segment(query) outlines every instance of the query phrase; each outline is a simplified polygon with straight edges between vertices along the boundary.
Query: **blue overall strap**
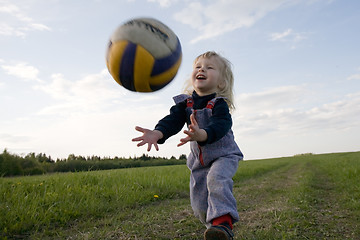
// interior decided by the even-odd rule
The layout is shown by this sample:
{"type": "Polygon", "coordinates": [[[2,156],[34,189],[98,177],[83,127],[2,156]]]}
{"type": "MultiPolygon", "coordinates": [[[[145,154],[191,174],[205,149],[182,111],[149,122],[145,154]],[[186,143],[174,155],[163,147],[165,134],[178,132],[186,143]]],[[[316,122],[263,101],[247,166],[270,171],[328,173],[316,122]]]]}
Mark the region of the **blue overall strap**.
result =
{"type": "Polygon", "coordinates": [[[189,98],[191,98],[191,96],[186,94],[179,94],[181,95],[174,96],[173,99],[176,104],[177,104],[184,101],[189,98]]]}

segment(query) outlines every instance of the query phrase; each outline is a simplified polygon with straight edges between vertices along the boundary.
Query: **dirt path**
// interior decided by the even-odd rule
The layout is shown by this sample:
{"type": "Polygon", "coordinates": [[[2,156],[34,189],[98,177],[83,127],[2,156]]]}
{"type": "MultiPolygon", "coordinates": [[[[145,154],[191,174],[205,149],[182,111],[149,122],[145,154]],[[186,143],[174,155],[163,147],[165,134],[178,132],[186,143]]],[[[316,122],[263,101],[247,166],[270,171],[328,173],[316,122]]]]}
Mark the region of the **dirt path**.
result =
{"type": "Polygon", "coordinates": [[[240,217],[240,220],[235,229],[236,239],[269,239],[268,237],[274,235],[274,229],[277,229],[275,233],[277,232],[281,233],[282,229],[283,220],[287,218],[288,212],[293,208],[289,202],[288,193],[299,185],[298,180],[301,175],[301,167],[298,165],[286,165],[259,177],[250,179],[244,182],[237,183],[234,187],[234,193],[238,203],[238,209],[240,217]]]}
{"type": "Polygon", "coordinates": [[[359,226],[357,218],[339,202],[339,193],[336,189],[334,180],[330,177],[328,172],[322,169],[311,161],[306,162],[299,162],[282,167],[260,177],[251,179],[245,182],[236,184],[234,188],[234,193],[238,201],[238,209],[241,218],[235,229],[236,235],[236,239],[360,239],[356,232],[359,226]]]}
{"type": "MultiPolygon", "coordinates": [[[[243,181],[234,183],[234,193],[238,201],[238,208],[241,218],[240,222],[235,225],[235,239],[260,239],[258,230],[266,231],[272,229],[274,225],[281,217],[282,211],[289,208],[286,203],[287,199],[283,195],[286,189],[291,188],[297,184],[296,179],[299,171],[296,166],[286,166],[260,176],[243,181]]],[[[204,226],[193,216],[188,197],[183,199],[168,200],[157,203],[141,208],[134,209],[124,216],[119,217],[113,220],[119,223],[115,229],[106,235],[106,239],[203,239],[204,226]]]]}

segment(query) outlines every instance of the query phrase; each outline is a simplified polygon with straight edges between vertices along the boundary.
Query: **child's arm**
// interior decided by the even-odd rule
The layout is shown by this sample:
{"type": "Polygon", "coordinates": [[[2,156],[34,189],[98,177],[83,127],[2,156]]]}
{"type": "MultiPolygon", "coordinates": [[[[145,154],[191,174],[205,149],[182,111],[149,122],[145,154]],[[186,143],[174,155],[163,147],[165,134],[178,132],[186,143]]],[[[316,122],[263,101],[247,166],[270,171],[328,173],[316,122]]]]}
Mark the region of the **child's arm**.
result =
{"type": "Polygon", "coordinates": [[[163,138],[163,134],[161,131],[155,130],[151,130],[139,127],[140,126],[136,126],[135,129],[138,131],[143,133],[143,135],[139,137],[132,139],[132,141],[142,141],[136,145],[139,147],[147,144],[148,144],[147,152],[148,151],[150,151],[153,144],[157,152],[159,149],[157,143],[159,139],[163,138]]]}
{"type": "Polygon", "coordinates": [[[177,145],[178,147],[183,145],[190,141],[192,141],[203,142],[207,140],[207,133],[204,129],[200,129],[193,113],[192,115],[191,113],[190,118],[191,123],[189,126],[189,130],[184,130],[184,132],[187,136],[187,137],[180,139],[180,143],[177,145]]]}

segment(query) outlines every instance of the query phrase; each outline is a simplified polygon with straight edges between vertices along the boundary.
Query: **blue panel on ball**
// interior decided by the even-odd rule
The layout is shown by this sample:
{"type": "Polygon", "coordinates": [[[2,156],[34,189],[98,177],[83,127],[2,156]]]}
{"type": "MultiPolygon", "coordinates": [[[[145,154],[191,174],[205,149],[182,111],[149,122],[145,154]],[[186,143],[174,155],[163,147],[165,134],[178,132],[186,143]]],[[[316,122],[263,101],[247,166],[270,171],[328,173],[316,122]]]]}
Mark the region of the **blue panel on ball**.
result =
{"type": "Polygon", "coordinates": [[[132,91],[136,91],[134,84],[134,77],[133,79],[134,73],[134,64],[137,45],[133,43],[129,42],[124,51],[121,62],[120,67],[119,76],[122,86],[123,86],[127,89],[132,91]]]}
{"type": "Polygon", "coordinates": [[[155,59],[155,60],[151,76],[155,76],[162,73],[167,70],[171,68],[179,59],[182,53],[181,46],[179,39],[176,40],[178,41],[176,50],[170,55],[160,59],[155,59]]]}
{"type": "Polygon", "coordinates": [[[151,85],[150,83],[150,87],[152,91],[156,91],[161,89],[170,83],[170,81],[169,81],[165,83],[160,85],[151,85]]]}

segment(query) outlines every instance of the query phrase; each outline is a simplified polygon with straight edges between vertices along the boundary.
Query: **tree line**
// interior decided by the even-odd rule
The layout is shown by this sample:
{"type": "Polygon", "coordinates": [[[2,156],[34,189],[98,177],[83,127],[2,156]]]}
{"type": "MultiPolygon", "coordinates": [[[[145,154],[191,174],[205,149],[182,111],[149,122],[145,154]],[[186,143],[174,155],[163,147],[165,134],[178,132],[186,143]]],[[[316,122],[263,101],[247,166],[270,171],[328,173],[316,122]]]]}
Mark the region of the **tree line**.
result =
{"type": "Polygon", "coordinates": [[[5,149],[0,155],[0,177],[34,175],[59,172],[68,172],[89,171],[139,167],[152,166],[177,165],[186,164],[186,154],[181,154],[178,159],[173,156],[171,158],[157,157],[152,157],[146,154],[139,157],[128,157],[130,158],[116,157],[113,158],[109,157],[90,156],[84,157],[71,154],[65,159],[56,159],[56,161],[46,154],[40,153],[38,154],[32,153],[22,156],[10,153],[5,149]]]}

